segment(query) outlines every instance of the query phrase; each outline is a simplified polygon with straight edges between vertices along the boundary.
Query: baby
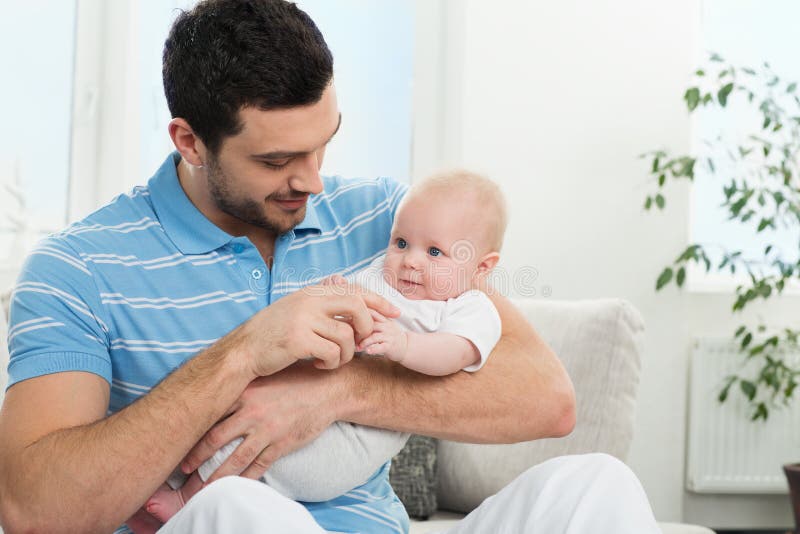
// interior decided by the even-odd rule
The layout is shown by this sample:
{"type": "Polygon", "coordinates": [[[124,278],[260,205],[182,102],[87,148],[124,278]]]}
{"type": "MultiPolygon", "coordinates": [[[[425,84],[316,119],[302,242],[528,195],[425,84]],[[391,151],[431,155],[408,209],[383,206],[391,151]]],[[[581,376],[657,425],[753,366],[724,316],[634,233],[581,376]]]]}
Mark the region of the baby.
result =
{"type": "MultiPolygon", "coordinates": [[[[384,297],[401,310],[401,316],[393,321],[373,311],[374,326],[373,333],[359,343],[357,350],[368,355],[382,355],[410,369],[429,375],[446,375],[462,370],[473,372],[481,368],[501,335],[501,320],[489,298],[478,289],[497,263],[507,221],[505,202],[499,188],[487,178],[465,171],[454,171],[436,175],[411,187],[398,210],[386,253],[352,277],[352,281],[384,297]]],[[[324,431],[315,441],[277,461],[260,479],[287,497],[298,501],[317,502],[332,499],[362,484],[403,447],[409,435],[337,421],[324,431]]],[[[236,448],[243,439],[238,438],[225,446],[188,478],[177,470],[148,501],[145,507],[127,523],[137,534],[151,531],[152,518],[142,518],[146,511],[163,523],[174,515],[236,448]]]]}

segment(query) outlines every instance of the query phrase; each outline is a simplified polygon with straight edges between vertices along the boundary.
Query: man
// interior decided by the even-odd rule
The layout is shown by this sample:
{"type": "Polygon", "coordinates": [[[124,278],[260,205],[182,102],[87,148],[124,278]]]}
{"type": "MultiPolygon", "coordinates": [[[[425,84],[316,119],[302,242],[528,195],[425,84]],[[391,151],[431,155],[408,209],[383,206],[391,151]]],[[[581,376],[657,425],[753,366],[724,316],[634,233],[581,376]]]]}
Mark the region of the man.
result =
{"type": "MultiPolygon", "coordinates": [[[[12,298],[10,385],[0,417],[0,522],[8,532],[109,532],[133,514],[179,463],[190,472],[225,443],[242,436],[243,443],[196,497],[163,528],[165,532],[199,531],[320,532],[324,529],[369,532],[403,532],[408,525],[382,469],[363,487],[369,498],[290,506],[265,485],[252,482],[279,457],[311,441],[335,420],[475,442],[509,442],[568,434],[574,425],[574,396],[570,382],[555,356],[505,298],[492,296],[503,323],[503,335],[486,367],[472,376],[423,377],[382,359],[353,359],[354,345],[372,331],[371,308],[392,317],[394,310],[379,296],[334,284],[312,285],[332,274],[352,272],[382,252],[403,188],[389,180],[350,183],[318,176],[326,148],[340,122],[332,76],[332,58],[318,30],[304,12],[280,0],[207,1],[177,18],[164,49],[164,85],[172,116],[168,131],[177,150],[149,182],[40,244],[26,263],[12,298]]],[[[656,532],[647,503],[635,478],[619,462],[590,457],[549,462],[523,476],[462,523],[461,531],[528,531],[534,521],[543,532],[576,532],[591,524],[597,531],[656,532]],[[600,498],[616,491],[619,499],[600,498]]]]}

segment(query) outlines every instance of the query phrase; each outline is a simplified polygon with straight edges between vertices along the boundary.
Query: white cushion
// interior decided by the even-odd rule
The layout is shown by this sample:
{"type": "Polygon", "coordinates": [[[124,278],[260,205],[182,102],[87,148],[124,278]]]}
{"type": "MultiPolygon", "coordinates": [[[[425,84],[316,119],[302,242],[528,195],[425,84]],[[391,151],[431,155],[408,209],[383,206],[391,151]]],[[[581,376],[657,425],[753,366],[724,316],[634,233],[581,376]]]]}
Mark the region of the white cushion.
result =
{"type": "MultiPolygon", "coordinates": [[[[427,521],[420,521],[412,520],[410,526],[409,534],[430,534],[434,533],[445,532],[456,525],[462,515],[444,512],[438,512],[427,521]]],[[[685,524],[671,523],[658,523],[662,530],[663,534],[714,534],[713,531],[704,527],[685,524]]]]}
{"type": "Polygon", "coordinates": [[[575,429],[567,438],[542,440],[506,445],[479,445],[441,441],[438,448],[439,476],[438,500],[440,509],[461,512],[471,511],[487,497],[495,493],[531,466],[556,456],[594,452],[605,452],[625,461],[633,435],[634,413],[640,370],[640,356],[644,327],[640,314],[630,303],[619,299],[580,301],[556,301],[525,299],[514,301],[562,361],[575,386],[577,402],[577,421],[575,429]]]}

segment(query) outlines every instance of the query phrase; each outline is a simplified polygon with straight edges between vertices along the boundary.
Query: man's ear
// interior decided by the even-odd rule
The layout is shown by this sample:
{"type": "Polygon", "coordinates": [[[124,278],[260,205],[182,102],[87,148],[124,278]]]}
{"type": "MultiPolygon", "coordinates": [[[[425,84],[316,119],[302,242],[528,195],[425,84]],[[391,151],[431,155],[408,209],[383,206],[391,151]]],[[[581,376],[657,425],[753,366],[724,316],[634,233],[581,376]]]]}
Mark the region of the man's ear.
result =
{"type": "Polygon", "coordinates": [[[484,276],[490,273],[499,261],[500,257],[499,252],[491,252],[482,257],[477,266],[477,274],[480,276],[484,276]]]}
{"type": "Polygon", "coordinates": [[[196,135],[186,120],[178,117],[172,119],[169,123],[168,128],[169,134],[176,149],[187,163],[197,167],[203,167],[206,161],[207,150],[204,144],[196,135]]]}

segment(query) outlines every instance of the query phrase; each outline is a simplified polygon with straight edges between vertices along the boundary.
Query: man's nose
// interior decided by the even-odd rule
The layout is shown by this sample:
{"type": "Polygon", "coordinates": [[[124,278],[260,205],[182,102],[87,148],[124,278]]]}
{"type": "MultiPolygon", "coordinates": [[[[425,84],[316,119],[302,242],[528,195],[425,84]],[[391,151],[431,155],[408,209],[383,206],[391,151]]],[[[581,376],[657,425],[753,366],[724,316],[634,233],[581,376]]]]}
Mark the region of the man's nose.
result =
{"type": "Polygon", "coordinates": [[[290,187],[294,190],[304,192],[311,194],[320,194],[323,190],[323,185],[319,169],[320,167],[316,151],[302,156],[302,165],[298,166],[289,183],[290,187]]]}

